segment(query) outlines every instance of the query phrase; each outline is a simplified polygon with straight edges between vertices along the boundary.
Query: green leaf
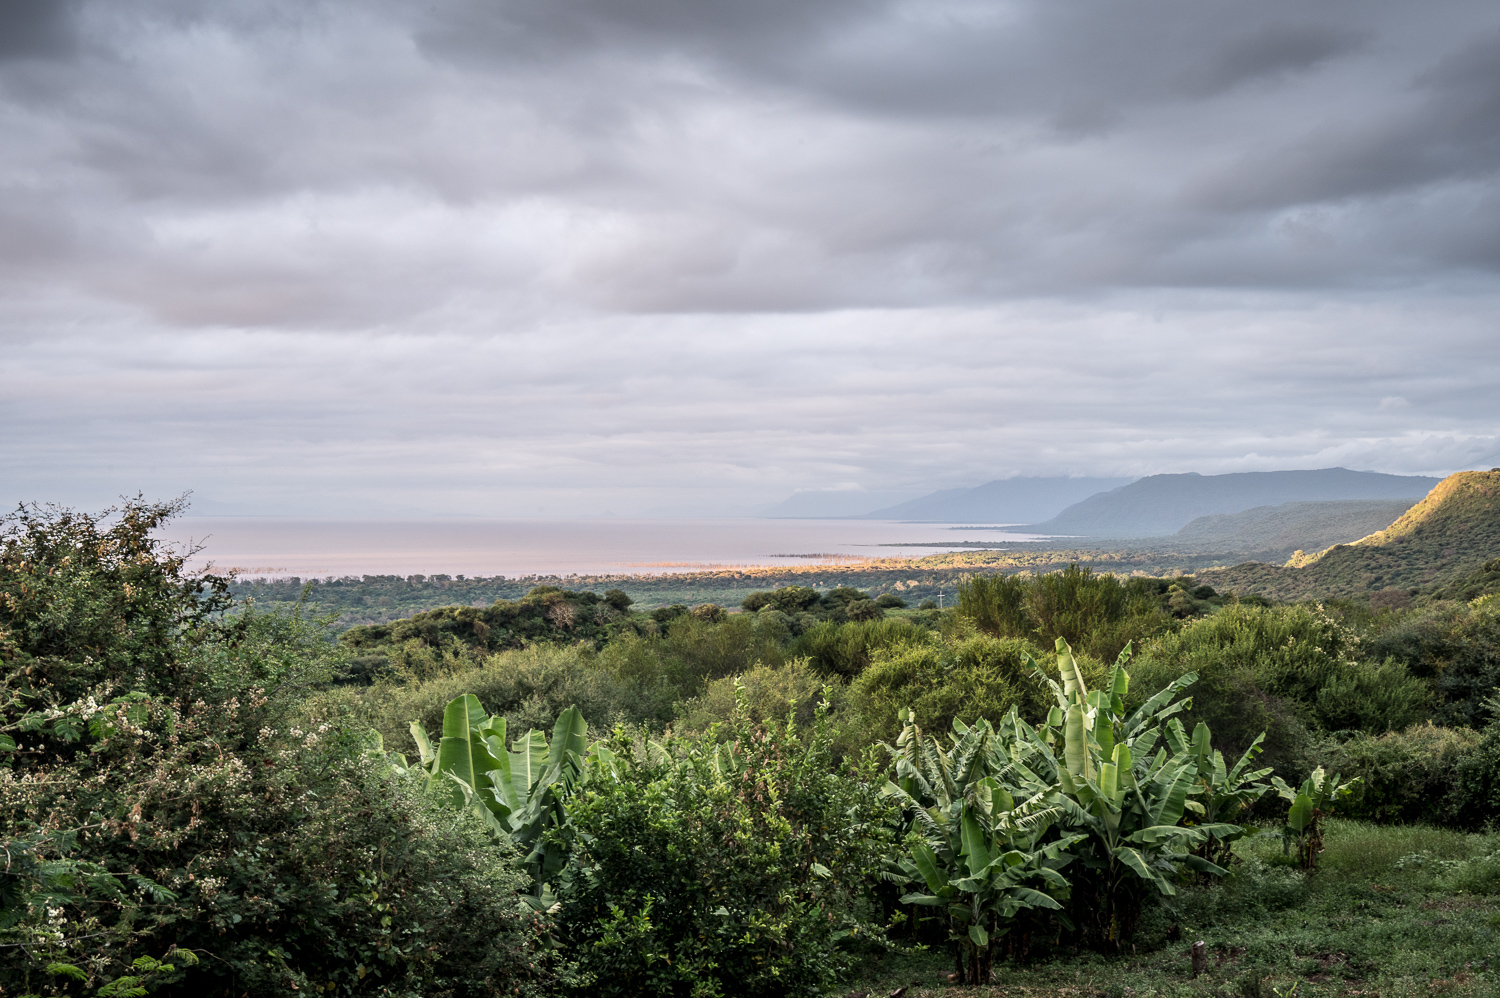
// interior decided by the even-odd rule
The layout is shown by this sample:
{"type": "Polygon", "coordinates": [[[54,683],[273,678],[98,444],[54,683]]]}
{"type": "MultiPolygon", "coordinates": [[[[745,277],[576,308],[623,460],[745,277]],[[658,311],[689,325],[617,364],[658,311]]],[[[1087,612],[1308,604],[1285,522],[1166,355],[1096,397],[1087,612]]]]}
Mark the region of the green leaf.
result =
{"type": "Polygon", "coordinates": [[[1099,746],[1100,752],[1105,759],[1112,756],[1115,743],[1115,734],[1113,724],[1105,710],[1100,709],[1094,730],[1095,739],[1099,746]]]}
{"type": "Polygon", "coordinates": [[[904,904],[912,904],[933,907],[941,906],[947,903],[947,898],[913,893],[908,893],[901,897],[900,902],[904,904]]]}
{"type": "Polygon", "coordinates": [[[1300,835],[1311,825],[1314,806],[1313,802],[1307,793],[1298,793],[1288,813],[1287,826],[1300,835]]]}
{"type": "Polygon", "coordinates": [[[1084,712],[1080,704],[1074,703],[1067,709],[1064,733],[1064,756],[1068,772],[1075,776],[1082,776],[1085,771],[1087,752],[1084,712]]]}
{"type": "Polygon", "coordinates": [[[1229,874],[1228,870],[1198,855],[1189,854],[1183,857],[1183,861],[1189,868],[1201,873],[1223,877],[1229,874]]]}
{"type": "MultiPolygon", "coordinates": [[[[500,767],[500,763],[491,753],[480,731],[488,720],[475,696],[466,693],[450,702],[444,712],[443,736],[439,744],[435,772],[448,776],[468,789],[469,794],[460,796],[455,786],[446,791],[455,804],[462,804],[483,786],[485,774],[500,767]]],[[[443,785],[434,781],[429,787],[441,795],[443,785]]]]}
{"type": "Polygon", "coordinates": [[[531,787],[537,783],[547,768],[549,751],[545,736],[540,730],[532,729],[516,741],[516,747],[510,754],[510,771],[512,781],[518,792],[519,797],[524,798],[529,795],[531,787]]]}
{"type": "Polygon", "coordinates": [[[926,843],[918,842],[912,846],[912,856],[914,864],[922,876],[930,891],[937,895],[948,885],[948,879],[938,866],[936,854],[926,843]]]}
{"type": "Polygon", "coordinates": [[[1099,786],[1102,794],[1112,801],[1116,801],[1119,797],[1118,784],[1118,767],[1113,763],[1104,763],[1100,768],[1099,786]]]}
{"type": "Polygon", "coordinates": [[[989,938],[988,934],[981,924],[975,923],[969,926],[968,933],[969,937],[976,945],[982,949],[988,948],[989,944],[989,938]]]}
{"type": "Polygon", "coordinates": [[[1171,683],[1165,688],[1150,698],[1127,719],[1125,725],[1127,738],[1154,718],[1158,718],[1161,713],[1179,692],[1197,681],[1198,677],[1197,672],[1189,672],[1171,683]]]}
{"type": "Polygon", "coordinates": [[[1010,890],[1010,895],[1030,907],[1060,910],[1061,906],[1058,901],[1046,893],[1030,888],[1018,886],[1010,890]]]}
{"type": "Polygon", "coordinates": [[[1117,779],[1120,787],[1126,789],[1136,787],[1136,782],[1133,769],[1133,754],[1129,745],[1121,741],[1115,746],[1113,754],[1113,761],[1118,773],[1117,779]]]}
{"type": "Polygon", "coordinates": [[[472,732],[489,720],[477,697],[472,694],[464,694],[450,702],[445,709],[443,727],[443,738],[456,737],[467,739],[472,732]]]}
{"type": "Polygon", "coordinates": [[[1174,888],[1155,871],[1151,870],[1144,857],[1137,850],[1127,847],[1122,847],[1115,853],[1121,862],[1143,879],[1153,883],[1162,894],[1171,895],[1176,893],[1174,888]]]}
{"type": "Polygon", "coordinates": [[[967,859],[969,877],[978,876],[980,872],[990,865],[993,859],[989,846],[989,836],[971,809],[965,806],[960,823],[961,852],[967,859]]]}
{"type": "Polygon", "coordinates": [[[436,758],[437,754],[429,739],[427,734],[418,721],[412,721],[409,727],[414,741],[417,745],[422,765],[427,768],[436,758]]]}
{"type": "Polygon", "coordinates": [[[1181,819],[1187,794],[1193,782],[1193,777],[1188,771],[1188,767],[1184,766],[1179,768],[1167,788],[1152,817],[1155,825],[1176,825],[1181,819]]]}
{"type": "Polygon", "coordinates": [[[575,706],[571,706],[560,714],[556,721],[547,759],[547,765],[567,766],[570,758],[574,759],[573,766],[579,766],[588,749],[587,740],[587,725],[580,710],[575,706]]]}
{"type": "Polygon", "coordinates": [[[45,972],[52,976],[60,976],[83,982],[89,980],[86,972],[72,964],[56,962],[46,965],[45,972]]]}
{"type": "Polygon", "coordinates": [[[1063,638],[1058,637],[1055,642],[1055,649],[1060,673],[1063,680],[1064,694],[1071,699],[1076,694],[1077,702],[1081,704],[1087,699],[1088,691],[1081,672],[1078,668],[1068,644],[1063,638]]]}
{"type": "Polygon", "coordinates": [[[1205,759],[1210,758],[1212,751],[1210,743],[1210,732],[1207,724],[1200,721],[1195,726],[1192,737],[1192,747],[1193,753],[1205,759]]]}

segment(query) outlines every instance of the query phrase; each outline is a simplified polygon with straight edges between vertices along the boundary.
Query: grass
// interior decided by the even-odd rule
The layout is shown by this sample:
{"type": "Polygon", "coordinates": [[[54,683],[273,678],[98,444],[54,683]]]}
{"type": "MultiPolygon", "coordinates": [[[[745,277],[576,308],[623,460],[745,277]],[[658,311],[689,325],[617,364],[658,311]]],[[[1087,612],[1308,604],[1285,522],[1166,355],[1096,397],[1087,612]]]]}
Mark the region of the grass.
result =
{"type": "Polygon", "coordinates": [[[944,953],[893,955],[870,961],[848,994],[882,996],[906,986],[905,998],[1024,996],[1078,996],[1084,998],[1316,998],[1323,996],[1448,996],[1462,998],[1500,993],[1500,835],[1470,835],[1423,827],[1385,827],[1333,819],[1329,824],[1319,869],[1310,875],[1294,869],[1283,856],[1279,836],[1267,832],[1239,842],[1233,874],[1221,885],[1186,887],[1147,912],[1133,954],[1111,959],[1092,954],[1062,955],[1024,965],[1000,964],[993,985],[973,989],[946,985],[949,961],[944,953]],[[1193,980],[1188,947],[1199,938],[1208,944],[1209,971],[1193,980]]]}

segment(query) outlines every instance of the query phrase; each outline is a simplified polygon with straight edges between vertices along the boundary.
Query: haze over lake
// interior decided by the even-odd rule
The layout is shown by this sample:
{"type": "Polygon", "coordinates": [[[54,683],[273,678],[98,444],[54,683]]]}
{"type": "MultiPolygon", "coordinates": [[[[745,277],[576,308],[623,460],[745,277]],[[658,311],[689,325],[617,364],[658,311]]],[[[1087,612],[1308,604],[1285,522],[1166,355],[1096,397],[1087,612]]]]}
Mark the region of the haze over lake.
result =
{"type": "Polygon", "coordinates": [[[997,525],[964,526],[883,521],[723,519],[685,520],[579,519],[527,520],[341,520],[264,517],[185,517],[171,522],[162,535],[175,543],[196,542],[205,546],[193,563],[260,577],[441,574],[479,576],[655,574],[733,567],[839,563],[854,559],[919,556],[960,548],[964,542],[1032,541],[1036,535],[1011,533],[997,525]]]}

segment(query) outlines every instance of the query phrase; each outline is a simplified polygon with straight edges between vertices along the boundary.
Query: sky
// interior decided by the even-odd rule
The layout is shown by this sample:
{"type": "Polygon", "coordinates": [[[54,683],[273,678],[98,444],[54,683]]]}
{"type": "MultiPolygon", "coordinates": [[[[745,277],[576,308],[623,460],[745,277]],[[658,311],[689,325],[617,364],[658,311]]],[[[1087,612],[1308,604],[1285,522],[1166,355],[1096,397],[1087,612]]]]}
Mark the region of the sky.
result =
{"type": "Polygon", "coordinates": [[[0,499],[99,507],[121,494],[196,495],[195,511],[341,516],[731,515],[809,489],[908,495],[1017,475],[1123,476],[1333,467],[1428,475],[1500,463],[1500,8],[1475,2],[1100,0],[708,3],[703,0],[133,0],[0,0],[0,499]]]}

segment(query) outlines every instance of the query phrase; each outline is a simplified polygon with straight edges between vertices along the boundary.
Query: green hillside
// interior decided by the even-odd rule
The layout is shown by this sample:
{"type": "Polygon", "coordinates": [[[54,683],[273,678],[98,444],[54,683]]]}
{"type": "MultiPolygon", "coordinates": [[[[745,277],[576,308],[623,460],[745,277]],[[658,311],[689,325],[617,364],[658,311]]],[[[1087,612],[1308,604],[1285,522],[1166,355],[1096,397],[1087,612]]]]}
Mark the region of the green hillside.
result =
{"type": "Polygon", "coordinates": [[[1435,592],[1483,571],[1485,564],[1500,555],[1500,468],[1485,472],[1462,472],[1449,476],[1390,526],[1350,544],[1336,545],[1309,557],[1299,552],[1283,567],[1250,563],[1202,575],[1215,588],[1249,592],[1286,600],[1359,595],[1385,590],[1399,590],[1415,596],[1419,591],[1435,592]]]}
{"type": "Polygon", "coordinates": [[[1178,542],[1211,545],[1221,551],[1241,551],[1269,558],[1272,552],[1280,552],[1283,560],[1297,549],[1319,550],[1365,536],[1388,526],[1413,506],[1417,500],[1376,500],[1310,501],[1257,507],[1239,512],[1198,517],[1176,533],[1175,538],[1178,542]]]}

